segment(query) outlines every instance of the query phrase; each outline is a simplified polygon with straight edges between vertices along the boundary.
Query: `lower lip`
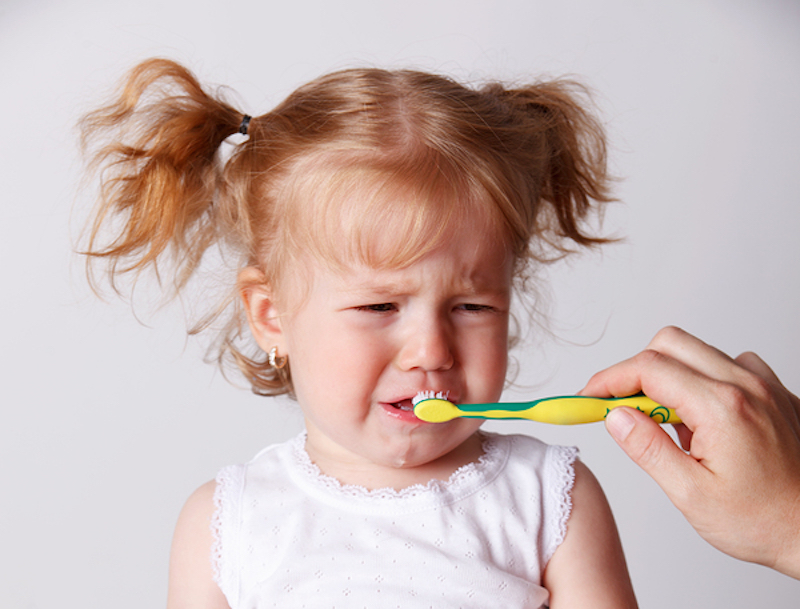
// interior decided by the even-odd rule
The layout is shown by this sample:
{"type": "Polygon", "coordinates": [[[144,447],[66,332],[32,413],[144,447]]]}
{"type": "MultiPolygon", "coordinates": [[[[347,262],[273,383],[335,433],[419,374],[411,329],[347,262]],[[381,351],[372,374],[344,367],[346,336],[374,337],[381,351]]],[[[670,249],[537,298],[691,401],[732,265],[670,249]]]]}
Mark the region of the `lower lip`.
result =
{"type": "Polygon", "coordinates": [[[382,403],[381,405],[385,413],[392,418],[396,420],[408,423],[421,424],[425,424],[426,422],[421,420],[414,414],[413,410],[405,410],[397,408],[390,404],[382,403]]]}

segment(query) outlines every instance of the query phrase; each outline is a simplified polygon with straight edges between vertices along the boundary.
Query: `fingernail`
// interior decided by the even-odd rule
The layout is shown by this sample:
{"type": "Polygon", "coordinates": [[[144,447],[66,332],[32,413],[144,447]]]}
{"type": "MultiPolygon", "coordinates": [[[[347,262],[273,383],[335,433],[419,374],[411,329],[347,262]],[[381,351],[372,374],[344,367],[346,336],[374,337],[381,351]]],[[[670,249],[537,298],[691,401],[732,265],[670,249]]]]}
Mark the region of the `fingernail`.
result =
{"type": "Polygon", "coordinates": [[[605,421],[607,429],[614,439],[622,443],[628,436],[632,430],[635,424],[635,420],[625,408],[615,408],[607,416],[605,421]]]}

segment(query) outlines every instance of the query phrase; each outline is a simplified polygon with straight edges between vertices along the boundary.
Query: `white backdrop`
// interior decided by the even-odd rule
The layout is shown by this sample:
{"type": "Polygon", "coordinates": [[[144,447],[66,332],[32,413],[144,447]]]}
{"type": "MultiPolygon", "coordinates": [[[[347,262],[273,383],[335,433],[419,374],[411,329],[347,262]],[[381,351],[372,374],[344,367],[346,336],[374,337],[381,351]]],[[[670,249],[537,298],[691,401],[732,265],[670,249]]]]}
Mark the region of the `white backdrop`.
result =
{"type": "MultiPolygon", "coordinates": [[[[226,383],[214,368],[201,362],[202,345],[186,338],[178,307],[147,318],[145,327],[121,301],[100,302],[89,293],[72,242],[86,200],[79,197],[75,123],[134,62],[157,54],[186,62],[207,82],[232,86],[243,110],[260,115],[302,82],[332,69],[355,65],[425,68],[468,79],[577,75],[594,88],[610,133],[613,171],[623,178],[605,227],[628,241],[552,269],[552,338],[541,332],[517,352],[522,388],[508,396],[539,397],[575,391],[596,371],[643,348],[660,326],[676,323],[732,354],[752,348],[771,364],[789,387],[800,390],[797,342],[800,337],[800,238],[800,5],[793,0],[553,1],[406,0],[402,3],[361,0],[293,2],[136,0],[1,0],[0,11],[0,111],[3,121],[0,155],[0,273],[2,322],[0,457],[0,606],[17,608],[158,607],[165,602],[169,543],[177,513],[188,494],[225,464],[245,460],[264,445],[287,438],[301,428],[292,403],[257,398],[226,383]]],[[[492,424],[492,428],[533,434],[553,442],[576,444],[605,487],[617,519],[642,608],[798,607],[800,583],[721,555],[702,542],[649,478],[625,457],[599,425],[560,429],[516,422],[492,424]]]]}

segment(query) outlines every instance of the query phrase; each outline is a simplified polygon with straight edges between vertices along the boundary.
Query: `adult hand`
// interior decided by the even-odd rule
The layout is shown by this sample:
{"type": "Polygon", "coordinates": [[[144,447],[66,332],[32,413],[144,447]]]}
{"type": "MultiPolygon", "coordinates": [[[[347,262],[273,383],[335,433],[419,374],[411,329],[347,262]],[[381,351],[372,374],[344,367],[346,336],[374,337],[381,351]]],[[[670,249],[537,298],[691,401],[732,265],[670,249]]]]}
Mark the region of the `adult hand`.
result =
{"type": "Polygon", "coordinates": [[[734,359],[677,328],[666,328],[659,332],[645,351],[594,376],[580,393],[602,397],[631,395],[641,391],[659,403],[674,408],[684,423],[676,428],[684,453],[661,427],[643,413],[627,408],[614,409],[606,419],[607,429],[624,451],[654,479],[700,535],[716,548],[739,559],[762,564],[800,580],[800,400],[782,385],[771,369],[754,353],[745,353],[734,359]]]}

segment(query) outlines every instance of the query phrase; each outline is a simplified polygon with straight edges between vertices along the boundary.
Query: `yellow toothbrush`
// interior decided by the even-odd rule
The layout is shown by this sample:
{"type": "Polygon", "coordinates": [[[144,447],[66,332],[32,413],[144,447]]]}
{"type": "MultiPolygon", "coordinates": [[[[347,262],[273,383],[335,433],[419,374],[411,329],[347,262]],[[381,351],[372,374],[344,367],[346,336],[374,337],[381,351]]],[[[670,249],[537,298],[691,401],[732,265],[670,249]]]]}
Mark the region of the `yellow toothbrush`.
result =
{"type": "Polygon", "coordinates": [[[458,417],[494,419],[523,419],[552,424],[565,425],[581,424],[602,421],[612,409],[621,406],[627,406],[642,411],[660,424],[681,422],[674,410],[659,404],[642,394],[620,398],[600,398],[584,396],[567,396],[546,398],[528,402],[506,403],[462,404],[456,405],[446,399],[446,395],[429,392],[421,392],[412,400],[415,415],[420,419],[427,422],[445,422],[458,417]]]}

